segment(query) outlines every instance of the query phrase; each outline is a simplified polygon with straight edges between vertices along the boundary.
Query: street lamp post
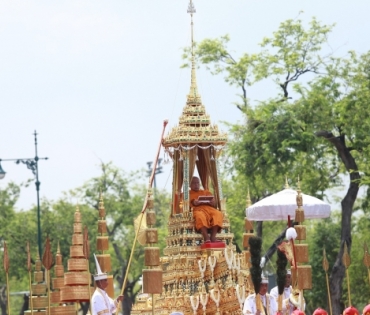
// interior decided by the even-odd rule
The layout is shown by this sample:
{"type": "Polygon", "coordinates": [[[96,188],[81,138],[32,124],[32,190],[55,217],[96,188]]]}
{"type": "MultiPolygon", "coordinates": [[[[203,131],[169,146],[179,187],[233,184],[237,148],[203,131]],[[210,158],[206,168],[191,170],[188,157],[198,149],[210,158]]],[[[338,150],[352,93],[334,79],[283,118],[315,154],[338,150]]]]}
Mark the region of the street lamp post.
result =
{"type": "MultiPolygon", "coordinates": [[[[161,166],[162,158],[159,158],[158,161],[158,165],[156,167],[154,175],[154,190],[156,190],[156,175],[163,173],[163,167],[161,166]]],[[[147,172],[147,176],[150,177],[152,172],[152,166],[153,162],[147,162],[148,168],[147,172]]]]}
{"type": "Polygon", "coordinates": [[[38,170],[38,160],[47,160],[47,157],[43,158],[38,157],[37,144],[37,134],[36,129],[34,133],[35,145],[35,158],[9,159],[0,159],[0,179],[4,178],[6,173],[1,166],[1,161],[15,161],[16,164],[22,163],[26,165],[28,169],[30,169],[35,176],[35,183],[37,194],[37,215],[38,243],[38,247],[39,257],[42,258],[42,249],[41,228],[40,207],[39,192],[40,188],[40,184],[38,170]]]}

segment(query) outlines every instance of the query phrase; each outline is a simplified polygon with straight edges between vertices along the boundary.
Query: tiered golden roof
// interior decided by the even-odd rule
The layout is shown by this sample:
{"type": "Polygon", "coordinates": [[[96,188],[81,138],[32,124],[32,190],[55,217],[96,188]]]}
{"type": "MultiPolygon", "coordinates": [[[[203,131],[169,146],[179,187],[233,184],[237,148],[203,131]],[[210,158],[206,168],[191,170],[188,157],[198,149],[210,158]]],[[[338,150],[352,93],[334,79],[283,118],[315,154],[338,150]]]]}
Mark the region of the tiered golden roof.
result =
{"type": "Polygon", "coordinates": [[[187,101],[179,120],[179,124],[171,129],[171,130],[164,140],[163,145],[165,147],[175,147],[179,145],[194,144],[202,144],[225,145],[227,141],[227,135],[220,132],[217,125],[211,123],[210,117],[206,112],[204,105],[202,103],[200,94],[198,92],[195,71],[195,63],[193,58],[192,65],[191,84],[190,91],[187,97],[187,101]]]}
{"type": "MultiPolygon", "coordinates": [[[[97,259],[102,272],[107,273],[111,272],[111,259],[110,254],[104,253],[109,250],[109,238],[107,234],[107,227],[105,218],[106,214],[102,193],[100,193],[99,199],[98,212],[99,210],[98,231],[97,242],[96,247],[99,252],[96,256],[97,259]]],[[[108,274],[108,285],[105,290],[109,296],[113,299],[114,295],[113,276],[108,274]]]]}
{"type": "Polygon", "coordinates": [[[50,307],[51,311],[50,310],[50,315],[75,315],[76,313],[75,304],[66,305],[60,301],[60,290],[64,285],[64,267],[62,262],[63,258],[61,254],[59,242],[58,245],[57,252],[55,257],[54,276],[55,276],[52,280],[52,286],[54,291],[50,292],[51,296],[51,303],[56,305],[50,307]]]}
{"type": "Polygon", "coordinates": [[[88,268],[87,266],[88,262],[84,257],[83,246],[83,239],[81,218],[81,214],[77,205],[74,215],[74,232],[72,236],[72,245],[70,248],[70,259],[68,259],[68,272],[64,274],[64,286],[60,290],[60,298],[61,302],[90,301],[90,296],[91,292],[89,284],[89,280],[90,274],[87,272],[88,268]]]}

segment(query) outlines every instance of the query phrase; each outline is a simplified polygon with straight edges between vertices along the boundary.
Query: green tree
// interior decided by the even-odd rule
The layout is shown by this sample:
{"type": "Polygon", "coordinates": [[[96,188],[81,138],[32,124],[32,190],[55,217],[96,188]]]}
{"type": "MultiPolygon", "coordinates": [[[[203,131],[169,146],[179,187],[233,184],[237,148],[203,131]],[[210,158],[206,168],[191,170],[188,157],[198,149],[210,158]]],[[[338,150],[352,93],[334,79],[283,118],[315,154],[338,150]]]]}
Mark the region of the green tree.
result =
{"type": "Polygon", "coordinates": [[[307,31],[300,20],[289,20],[281,24],[279,29],[273,36],[262,41],[262,52],[249,59],[248,67],[239,65],[228,51],[226,45],[229,37],[223,37],[219,40],[205,40],[198,44],[196,52],[200,61],[208,66],[213,66],[213,73],[226,73],[226,82],[242,87],[243,102],[238,106],[246,117],[244,123],[231,126],[231,131],[233,138],[230,149],[236,171],[244,175],[251,188],[251,194],[263,197],[281,189],[286,173],[291,177],[302,177],[302,191],[323,198],[326,190],[341,183],[339,174],[344,174],[349,180],[348,190],[341,203],[341,231],[337,237],[341,240],[335,263],[331,270],[330,283],[332,290],[333,313],[338,314],[342,312],[341,305],[342,287],[345,271],[342,261],[344,242],[350,249],[352,244],[351,219],[361,180],[360,171],[365,171],[369,155],[369,108],[368,104],[370,70],[369,53],[359,56],[352,52],[346,58],[335,58],[330,54],[325,54],[322,49],[333,26],[322,25],[313,18],[307,31]],[[270,78],[279,86],[280,92],[274,98],[262,101],[255,107],[249,106],[244,92],[247,86],[263,78],[270,78]],[[314,74],[308,83],[297,83],[307,73],[314,74]]]}
{"type": "MultiPolygon", "coordinates": [[[[146,192],[145,184],[141,184],[138,172],[128,174],[109,163],[101,165],[102,175],[91,179],[85,184],[64,194],[59,200],[55,201],[42,200],[41,211],[42,237],[44,241],[48,235],[52,243],[52,251],[55,255],[59,242],[63,258],[64,267],[67,268],[67,261],[69,257],[73,230],[74,214],[77,208],[81,212],[82,220],[82,225],[88,227],[91,254],[90,261],[90,269],[93,274],[95,270],[95,264],[92,253],[96,252],[96,244],[99,195],[102,191],[107,216],[108,234],[111,246],[108,253],[112,256],[112,271],[114,278],[118,283],[118,287],[121,288],[134,238],[133,220],[141,212],[146,192]]],[[[7,240],[10,263],[10,270],[9,274],[11,290],[26,290],[28,281],[26,246],[26,242],[30,240],[32,261],[36,261],[37,245],[36,206],[27,211],[14,212],[14,206],[19,196],[20,190],[17,185],[11,184],[5,189],[0,191],[0,211],[1,217],[0,234],[1,240],[7,240]]],[[[129,271],[129,280],[125,290],[124,314],[129,314],[133,303],[140,289],[137,283],[143,268],[143,259],[144,247],[137,244],[134,256],[134,262],[129,271]]],[[[167,192],[155,191],[155,201],[157,212],[157,222],[160,237],[164,237],[169,208],[169,196],[167,192]]],[[[5,278],[3,269],[0,273],[0,304],[4,315],[6,314],[5,278]]],[[[20,298],[12,297],[11,301],[12,313],[19,312],[22,306],[20,298]]],[[[82,305],[85,315],[87,311],[87,305],[82,305]]],[[[163,246],[164,242],[160,242],[163,246]]]]}
{"type": "Polygon", "coordinates": [[[330,218],[313,222],[313,226],[307,231],[312,237],[308,239],[309,249],[310,264],[312,268],[312,274],[313,290],[307,291],[306,296],[306,311],[312,314],[314,310],[319,307],[323,308],[329,311],[326,278],[322,263],[323,259],[323,249],[325,249],[327,258],[330,266],[333,266],[337,255],[338,247],[340,246],[340,242],[338,235],[340,232],[340,219],[339,215],[332,215],[332,217],[330,218]]]}

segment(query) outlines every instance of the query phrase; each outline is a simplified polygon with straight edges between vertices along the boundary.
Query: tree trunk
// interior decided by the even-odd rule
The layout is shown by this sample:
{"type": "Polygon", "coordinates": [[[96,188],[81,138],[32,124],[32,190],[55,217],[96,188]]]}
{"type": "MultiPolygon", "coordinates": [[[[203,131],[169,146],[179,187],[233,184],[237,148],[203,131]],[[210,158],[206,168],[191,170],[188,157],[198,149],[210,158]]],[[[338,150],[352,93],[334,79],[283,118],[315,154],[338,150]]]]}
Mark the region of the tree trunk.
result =
{"type": "Polygon", "coordinates": [[[0,302],[1,314],[3,315],[7,315],[7,300],[6,289],[6,285],[2,285],[4,286],[0,287],[0,302]]]}
{"type": "Polygon", "coordinates": [[[348,251],[350,254],[352,240],[351,237],[351,220],[353,208],[355,202],[358,194],[360,177],[355,159],[351,154],[345,143],[345,136],[343,135],[336,137],[330,132],[325,131],[321,131],[315,134],[325,138],[335,146],[341,159],[349,174],[350,184],[347,192],[341,203],[342,212],[341,227],[341,246],[331,272],[330,277],[330,284],[332,307],[333,314],[342,314],[344,306],[341,301],[342,291],[342,284],[345,274],[345,267],[343,264],[342,259],[344,248],[344,244],[346,243],[348,247],[348,251]]]}
{"type": "Polygon", "coordinates": [[[263,232],[263,221],[257,221],[257,227],[256,232],[258,237],[262,238],[263,232]]]}
{"type": "Polygon", "coordinates": [[[24,294],[23,299],[24,301],[20,312],[19,315],[24,315],[24,312],[28,310],[29,308],[29,296],[28,294],[24,294]]]}

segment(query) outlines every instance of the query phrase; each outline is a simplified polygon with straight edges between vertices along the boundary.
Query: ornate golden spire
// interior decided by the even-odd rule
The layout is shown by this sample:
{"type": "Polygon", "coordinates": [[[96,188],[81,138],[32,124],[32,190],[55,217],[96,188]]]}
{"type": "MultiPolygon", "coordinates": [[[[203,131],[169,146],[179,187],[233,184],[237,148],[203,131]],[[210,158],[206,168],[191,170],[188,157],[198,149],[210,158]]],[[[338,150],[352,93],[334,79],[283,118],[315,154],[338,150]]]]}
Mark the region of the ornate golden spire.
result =
{"type": "Polygon", "coordinates": [[[285,176],[285,189],[289,189],[290,188],[289,185],[287,176],[285,176]]]}
{"type": "Polygon", "coordinates": [[[247,197],[246,204],[246,208],[249,208],[252,204],[250,196],[250,190],[248,185],[247,197]]]}
{"type": "Polygon", "coordinates": [[[196,80],[195,62],[194,43],[194,31],[193,14],[197,12],[196,11],[193,3],[192,0],[190,0],[190,3],[189,3],[187,12],[190,13],[191,17],[191,58],[192,62],[191,77],[191,82],[190,91],[188,97],[188,101],[189,99],[190,98],[195,99],[200,96],[198,92],[198,90],[196,80]]]}
{"type": "Polygon", "coordinates": [[[206,112],[204,105],[202,104],[201,97],[198,91],[196,79],[196,71],[194,45],[193,22],[193,15],[196,11],[192,0],[190,0],[187,11],[191,16],[191,78],[191,82],[189,94],[187,96],[187,101],[179,120],[179,124],[171,129],[170,133],[166,136],[163,142],[163,147],[174,147],[184,143],[185,145],[200,143],[204,144],[225,145],[227,141],[227,135],[219,131],[217,125],[211,123],[210,117],[206,112]]]}

